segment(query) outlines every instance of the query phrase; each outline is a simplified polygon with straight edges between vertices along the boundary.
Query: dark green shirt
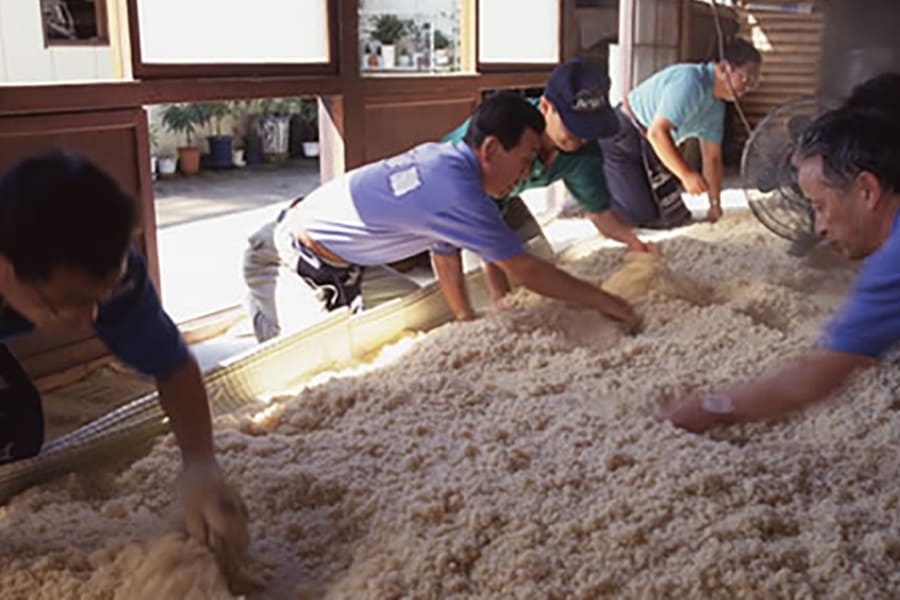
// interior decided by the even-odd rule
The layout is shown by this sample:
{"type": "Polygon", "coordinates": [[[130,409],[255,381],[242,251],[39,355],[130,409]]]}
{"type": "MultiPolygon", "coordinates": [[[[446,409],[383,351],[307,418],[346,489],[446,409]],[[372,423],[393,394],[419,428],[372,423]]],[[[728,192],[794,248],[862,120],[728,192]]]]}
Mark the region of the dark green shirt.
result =
{"type": "MultiPolygon", "coordinates": [[[[559,152],[551,164],[545,168],[541,160],[537,158],[533,162],[530,176],[501,201],[503,208],[508,200],[519,195],[524,190],[539,187],[544,187],[562,178],[569,191],[584,210],[588,212],[602,212],[610,208],[610,197],[603,169],[603,157],[600,149],[595,141],[590,141],[574,153],[559,152]]],[[[445,136],[441,141],[462,141],[469,125],[468,119],[463,124],[445,136]]],[[[531,103],[537,105],[538,101],[532,98],[531,103]]]]}

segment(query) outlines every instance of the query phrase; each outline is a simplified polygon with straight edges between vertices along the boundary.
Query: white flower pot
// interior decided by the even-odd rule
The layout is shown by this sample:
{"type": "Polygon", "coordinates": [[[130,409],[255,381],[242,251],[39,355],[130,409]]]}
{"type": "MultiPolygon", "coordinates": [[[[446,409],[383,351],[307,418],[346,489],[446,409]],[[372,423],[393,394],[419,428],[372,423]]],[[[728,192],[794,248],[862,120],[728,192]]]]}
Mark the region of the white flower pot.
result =
{"type": "Polygon", "coordinates": [[[395,60],[395,55],[396,49],[394,45],[391,44],[387,45],[381,45],[381,52],[382,62],[381,66],[384,68],[394,68],[396,63],[395,60]]]}
{"type": "Polygon", "coordinates": [[[443,48],[435,50],[434,58],[434,62],[436,66],[446,66],[450,64],[450,58],[449,51],[443,48]]]}
{"type": "Polygon", "coordinates": [[[240,167],[247,166],[244,157],[244,148],[238,149],[232,149],[232,162],[233,166],[240,167]]]}
{"type": "Polygon", "coordinates": [[[173,157],[158,157],[158,171],[161,176],[172,176],[175,174],[177,166],[177,158],[173,157]]]}
{"type": "Polygon", "coordinates": [[[319,156],[319,143],[314,141],[307,141],[302,144],[303,148],[303,152],[306,157],[315,157],[319,156]]]}

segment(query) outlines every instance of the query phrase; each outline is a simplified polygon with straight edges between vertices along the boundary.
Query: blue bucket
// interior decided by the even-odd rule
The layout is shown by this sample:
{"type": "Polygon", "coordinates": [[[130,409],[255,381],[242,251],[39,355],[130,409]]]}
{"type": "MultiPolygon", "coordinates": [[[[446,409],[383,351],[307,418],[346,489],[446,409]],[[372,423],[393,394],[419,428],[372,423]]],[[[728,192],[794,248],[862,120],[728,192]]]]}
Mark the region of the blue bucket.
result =
{"type": "Polygon", "coordinates": [[[210,152],[209,161],[210,166],[216,168],[226,168],[232,166],[232,138],[229,136],[211,136],[207,138],[210,152]]]}

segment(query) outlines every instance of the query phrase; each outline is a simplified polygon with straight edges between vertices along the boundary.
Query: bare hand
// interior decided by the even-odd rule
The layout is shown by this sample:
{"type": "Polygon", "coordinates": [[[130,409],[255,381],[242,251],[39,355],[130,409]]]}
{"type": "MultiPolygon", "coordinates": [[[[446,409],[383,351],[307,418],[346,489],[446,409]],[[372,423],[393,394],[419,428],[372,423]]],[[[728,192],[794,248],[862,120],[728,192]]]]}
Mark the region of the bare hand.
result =
{"type": "Polygon", "coordinates": [[[505,312],[511,310],[512,306],[511,305],[505,296],[493,299],[493,305],[496,312],[505,312]]]}
{"type": "Polygon", "coordinates": [[[723,212],[720,204],[711,204],[706,217],[706,221],[710,223],[714,223],[720,219],[723,212]]]}
{"type": "Polygon", "coordinates": [[[234,489],[227,485],[217,463],[187,464],[180,480],[181,498],[184,515],[185,526],[189,535],[219,553],[238,557],[246,554],[249,544],[248,513],[242,498],[234,489]]]}
{"type": "Polygon", "coordinates": [[[455,317],[458,322],[466,322],[475,320],[477,318],[477,314],[471,309],[467,309],[456,314],[455,317]]]}
{"type": "Polygon", "coordinates": [[[631,335],[635,334],[640,330],[641,324],[641,318],[627,301],[616,295],[604,292],[607,301],[600,311],[618,321],[622,324],[627,334],[631,335]]]}
{"type": "Polygon", "coordinates": [[[702,433],[718,425],[723,424],[726,420],[723,415],[710,412],[704,409],[700,398],[693,397],[672,408],[667,409],[660,417],[667,420],[677,427],[695,433],[702,433]]]}
{"type": "Polygon", "coordinates": [[[681,181],[682,185],[687,193],[693,195],[700,195],[708,192],[709,186],[703,175],[695,171],[689,171],[681,181]]]}
{"type": "Polygon", "coordinates": [[[635,252],[639,252],[648,253],[654,256],[661,256],[661,253],[657,245],[650,242],[645,242],[638,240],[637,242],[629,246],[630,249],[635,252]]]}

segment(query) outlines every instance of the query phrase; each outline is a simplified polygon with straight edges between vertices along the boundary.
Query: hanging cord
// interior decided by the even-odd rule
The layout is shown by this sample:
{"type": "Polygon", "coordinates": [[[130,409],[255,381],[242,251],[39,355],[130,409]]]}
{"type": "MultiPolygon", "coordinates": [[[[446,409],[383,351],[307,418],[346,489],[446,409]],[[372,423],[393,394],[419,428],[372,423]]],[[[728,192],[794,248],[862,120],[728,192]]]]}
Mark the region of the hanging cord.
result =
{"type": "MultiPolygon", "coordinates": [[[[709,0],[712,10],[717,33],[718,49],[718,56],[720,61],[724,61],[724,36],[721,24],[720,17],[718,10],[717,0],[709,0]]],[[[729,76],[725,80],[733,99],[733,104],[746,130],[748,137],[752,132],[752,128],[747,119],[732,84],[729,76]]]]}

